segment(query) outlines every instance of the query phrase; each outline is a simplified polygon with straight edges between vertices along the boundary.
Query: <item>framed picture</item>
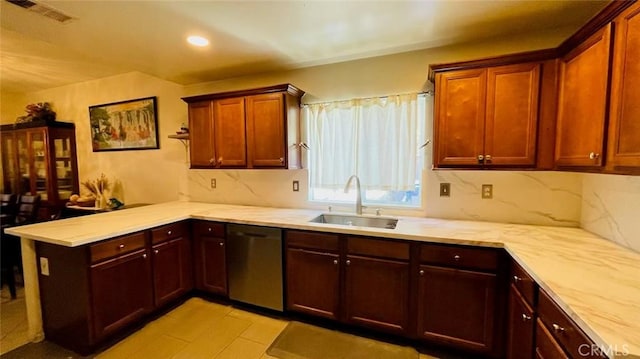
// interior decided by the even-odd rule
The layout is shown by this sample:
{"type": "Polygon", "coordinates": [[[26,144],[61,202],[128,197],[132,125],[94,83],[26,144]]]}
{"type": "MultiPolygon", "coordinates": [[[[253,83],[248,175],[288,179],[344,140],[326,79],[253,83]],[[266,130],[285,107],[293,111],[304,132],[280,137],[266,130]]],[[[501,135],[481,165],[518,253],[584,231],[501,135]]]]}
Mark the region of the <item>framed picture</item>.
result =
{"type": "Polygon", "coordinates": [[[159,149],[156,103],[156,97],[149,97],[100,105],[90,106],[89,111],[93,152],[104,151],[155,149],[159,149]]]}

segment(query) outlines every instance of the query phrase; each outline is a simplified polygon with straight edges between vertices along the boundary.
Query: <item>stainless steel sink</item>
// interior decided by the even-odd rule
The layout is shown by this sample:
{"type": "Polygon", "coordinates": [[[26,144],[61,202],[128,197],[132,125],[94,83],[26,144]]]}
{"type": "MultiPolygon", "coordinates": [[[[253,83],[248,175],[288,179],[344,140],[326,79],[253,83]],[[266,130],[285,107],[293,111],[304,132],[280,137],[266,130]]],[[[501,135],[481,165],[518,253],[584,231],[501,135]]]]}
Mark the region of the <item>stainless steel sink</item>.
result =
{"type": "Polygon", "coordinates": [[[384,217],[372,217],[351,215],[329,214],[321,214],[321,215],[311,220],[310,222],[317,223],[333,224],[353,226],[370,227],[391,229],[395,229],[398,221],[396,218],[384,217]]]}

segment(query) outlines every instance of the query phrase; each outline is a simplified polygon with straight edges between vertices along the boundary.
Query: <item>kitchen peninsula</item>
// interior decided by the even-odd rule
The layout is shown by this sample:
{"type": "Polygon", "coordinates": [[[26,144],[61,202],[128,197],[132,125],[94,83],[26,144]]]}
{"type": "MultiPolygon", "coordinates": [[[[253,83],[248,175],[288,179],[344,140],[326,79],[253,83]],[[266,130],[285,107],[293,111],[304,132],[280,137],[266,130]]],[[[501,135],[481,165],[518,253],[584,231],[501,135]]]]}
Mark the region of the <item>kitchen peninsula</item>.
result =
{"type": "Polygon", "coordinates": [[[33,341],[43,337],[38,281],[35,241],[73,248],[91,244],[118,236],[190,219],[208,221],[276,227],[285,229],[367,236],[424,243],[439,243],[504,249],[572,319],[598,347],[612,350],[614,357],[640,358],[640,255],[581,229],[408,217],[400,217],[396,229],[383,229],[313,223],[308,222],[321,212],[313,210],[272,208],[178,201],[130,209],[13,228],[7,232],[22,237],[23,256],[30,336],[33,341]]]}

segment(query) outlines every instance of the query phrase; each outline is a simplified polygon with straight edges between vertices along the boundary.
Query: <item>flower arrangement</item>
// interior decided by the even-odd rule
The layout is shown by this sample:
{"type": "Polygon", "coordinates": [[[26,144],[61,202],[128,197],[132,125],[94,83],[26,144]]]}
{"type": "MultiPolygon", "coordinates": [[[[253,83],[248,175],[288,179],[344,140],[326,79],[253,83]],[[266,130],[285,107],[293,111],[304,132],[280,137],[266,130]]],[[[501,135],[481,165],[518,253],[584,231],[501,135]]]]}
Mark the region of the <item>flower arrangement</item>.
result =
{"type": "Polygon", "coordinates": [[[30,104],[26,106],[27,115],[18,117],[16,121],[17,123],[21,123],[30,122],[35,120],[54,121],[56,118],[56,113],[49,102],[41,102],[43,103],[30,104]]]}

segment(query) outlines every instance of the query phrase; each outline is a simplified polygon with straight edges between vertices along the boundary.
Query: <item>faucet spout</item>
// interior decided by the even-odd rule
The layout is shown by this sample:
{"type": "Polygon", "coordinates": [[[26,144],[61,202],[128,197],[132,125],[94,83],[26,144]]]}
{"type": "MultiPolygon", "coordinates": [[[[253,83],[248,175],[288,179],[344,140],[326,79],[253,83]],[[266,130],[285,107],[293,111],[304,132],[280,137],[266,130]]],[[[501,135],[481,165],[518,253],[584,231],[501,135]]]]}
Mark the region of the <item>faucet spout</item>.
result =
{"type": "Polygon", "coordinates": [[[351,176],[350,176],[346,184],[344,189],[344,193],[348,193],[352,180],[355,179],[356,189],[357,193],[356,194],[356,201],[355,208],[356,214],[361,215],[362,213],[361,185],[360,181],[357,175],[353,175],[351,176]]]}

